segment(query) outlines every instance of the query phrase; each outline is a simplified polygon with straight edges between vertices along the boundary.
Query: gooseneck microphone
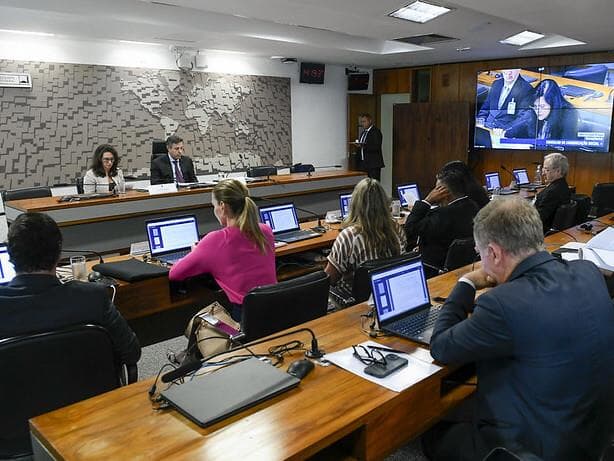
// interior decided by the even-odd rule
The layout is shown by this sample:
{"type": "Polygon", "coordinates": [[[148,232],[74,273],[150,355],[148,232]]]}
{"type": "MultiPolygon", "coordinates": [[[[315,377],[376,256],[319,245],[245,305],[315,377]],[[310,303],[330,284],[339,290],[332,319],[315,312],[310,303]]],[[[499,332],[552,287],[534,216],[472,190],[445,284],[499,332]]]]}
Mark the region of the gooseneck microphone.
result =
{"type": "Polygon", "coordinates": [[[94,255],[98,257],[99,259],[99,263],[103,265],[104,261],[101,253],[98,252],[93,250],[89,250],[71,249],[62,249],[61,252],[72,253],[82,253],[94,255]]]}
{"type": "MultiPolygon", "coordinates": [[[[319,215],[314,212],[304,208],[293,205],[296,209],[304,212],[317,218],[317,226],[312,227],[311,230],[318,233],[322,233],[322,234],[326,232],[326,228],[321,224],[321,219],[320,215],[319,215]]],[[[252,196],[254,197],[250,197],[255,201],[263,201],[268,202],[274,204],[278,203],[274,201],[263,197],[252,196]]]]}
{"type": "Polygon", "coordinates": [[[186,375],[196,371],[204,364],[212,359],[217,357],[266,342],[294,334],[303,332],[307,332],[312,336],[311,344],[311,348],[304,353],[309,358],[319,358],[324,355],[324,351],[319,348],[317,339],[314,332],[308,328],[300,328],[286,333],[250,342],[230,349],[226,351],[216,353],[208,356],[202,359],[184,364],[169,372],[161,376],[162,382],[167,383],[174,381],[186,375]]]}

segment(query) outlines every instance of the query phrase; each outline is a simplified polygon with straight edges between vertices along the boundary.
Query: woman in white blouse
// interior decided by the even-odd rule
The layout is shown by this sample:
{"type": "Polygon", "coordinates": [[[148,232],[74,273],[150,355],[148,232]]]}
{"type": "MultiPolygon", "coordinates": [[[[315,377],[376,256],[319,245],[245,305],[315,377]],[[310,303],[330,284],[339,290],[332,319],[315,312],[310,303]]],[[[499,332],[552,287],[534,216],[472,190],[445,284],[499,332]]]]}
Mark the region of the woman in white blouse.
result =
{"type": "Polygon", "coordinates": [[[125,190],[125,181],[122,172],[118,167],[120,158],[117,151],[113,146],[106,144],[102,144],[96,148],[92,161],[90,170],[87,171],[83,179],[83,185],[84,193],[105,192],[120,190],[125,190]]]}

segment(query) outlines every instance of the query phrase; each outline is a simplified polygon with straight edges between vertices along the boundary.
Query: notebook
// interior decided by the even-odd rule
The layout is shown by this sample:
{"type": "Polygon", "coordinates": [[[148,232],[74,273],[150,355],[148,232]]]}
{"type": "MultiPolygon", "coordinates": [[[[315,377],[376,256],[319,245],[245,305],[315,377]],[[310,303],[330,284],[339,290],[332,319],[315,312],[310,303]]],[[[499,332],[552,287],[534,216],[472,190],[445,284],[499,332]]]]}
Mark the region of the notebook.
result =
{"type": "Polygon", "coordinates": [[[348,194],[340,194],[339,197],[341,216],[342,220],[346,219],[349,214],[349,210],[351,202],[352,194],[350,193],[348,194]]]}
{"type": "Polygon", "coordinates": [[[399,336],[424,344],[429,345],[435,321],[438,317],[441,305],[431,306],[426,278],[422,261],[417,257],[372,271],[370,275],[373,297],[377,319],[381,330],[399,336]]]}
{"type": "Polygon", "coordinates": [[[416,201],[420,200],[420,195],[418,185],[414,183],[403,185],[398,185],[397,188],[399,199],[402,207],[407,208],[412,207],[415,202],[416,201]]]}
{"type": "Polygon", "coordinates": [[[16,275],[13,265],[9,260],[9,256],[6,244],[2,243],[0,246],[0,285],[8,284],[16,275]]]}
{"type": "Polygon", "coordinates": [[[500,180],[500,176],[498,172],[491,172],[485,174],[486,186],[488,192],[493,192],[499,188],[499,195],[508,195],[518,193],[518,191],[516,190],[501,187],[500,180]]]}
{"type": "Polygon", "coordinates": [[[199,241],[198,228],[196,216],[191,215],[146,221],[146,229],[150,250],[151,256],[161,261],[171,265],[189,253],[192,245],[199,241]]]}
{"type": "Polygon", "coordinates": [[[172,406],[201,427],[206,427],[273,397],[295,387],[300,383],[299,379],[255,358],[251,358],[218,370],[204,376],[198,376],[180,385],[174,385],[161,392],[162,397],[172,406]]]}
{"type": "Polygon", "coordinates": [[[275,240],[288,243],[318,237],[322,235],[310,230],[301,230],[299,224],[294,204],[290,203],[274,205],[259,208],[260,221],[270,226],[273,232],[275,240]]]}
{"type": "Polygon", "coordinates": [[[518,169],[513,169],[512,172],[515,180],[518,187],[531,188],[536,186],[536,184],[531,183],[526,168],[520,168],[518,169]]]}

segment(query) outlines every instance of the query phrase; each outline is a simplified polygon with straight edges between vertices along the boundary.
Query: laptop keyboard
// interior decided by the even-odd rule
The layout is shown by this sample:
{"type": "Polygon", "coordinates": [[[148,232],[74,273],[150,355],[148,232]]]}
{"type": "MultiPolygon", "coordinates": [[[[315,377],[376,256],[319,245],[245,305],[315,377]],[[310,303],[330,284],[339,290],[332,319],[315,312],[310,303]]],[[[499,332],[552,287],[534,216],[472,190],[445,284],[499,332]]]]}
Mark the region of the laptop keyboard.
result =
{"type": "Polygon", "coordinates": [[[388,328],[405,335],[414,336],[433,327],[441,309],[441,305],[433,305],[430,309],[420,312],[399,320],[389,325],[388,328]]]}
{"type": "Polygon", "coordinates": [[[189,254],[191,250],[184,250],[161,256],[158,259],[166,262],[171,261],[176,261],[184,257],[188,254],[189,254]]]}

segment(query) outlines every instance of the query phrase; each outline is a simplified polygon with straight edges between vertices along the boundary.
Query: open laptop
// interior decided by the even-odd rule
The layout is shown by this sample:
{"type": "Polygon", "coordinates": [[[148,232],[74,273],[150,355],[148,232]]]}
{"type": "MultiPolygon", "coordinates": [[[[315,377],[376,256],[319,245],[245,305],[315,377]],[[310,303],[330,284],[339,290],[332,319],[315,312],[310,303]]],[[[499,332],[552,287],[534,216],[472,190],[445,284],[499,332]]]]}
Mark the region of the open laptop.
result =
{"type": "Polygon", "coordinates": [[[348,194],[340,194],[339,197],[341,216],[341,220],[345,220],[349,214],[349,210],[351,202],[352,194],[350,193],[348,194]]]}
{"type": "Polygon", "coordinates": [[[428,345],[431,337],[435,321],[440,313],[441,305],[431,306],[426,278],[422,261],[418,257],[372,271],[370,275],[375,309],[380,329],[386,332],[428,345]]]}
{"type": "Polygon", "coordinates": [[[304,240],[321,236],[320,234],[310,230],[301,230],[299,224],[294,204],[290,203],[282,204],[261,207],[259,210],[261,222],[270,226],[273,231],[274,237],[276,241],[289,243],[304,240]]]}
{"type": "Polygon", "coordinates": [[[146,221],[146,229],[151,256],[161,261],[171,265],[188,254],[191,250],[191,246],[199,241],[198,228],[196,216],[191,215],[146,221]]]}
{"type": "Polygon", "coordinates": [[[517,191],[510,189],[501,187],[500,177],[499,172],[491,172],[485,173],[485,177],[486,187],[488,192],[492,192],[499,188],[499,195],[508,195],[517,193],[517,191]]]}
{"type": "Polygon", "coordinates": [[[0,243],[0,285],[4,285],[9,283],[16,275],[13,265],[10,261],[6,243],[0,243]]]}
{"type": "Polygon", "coordinates": [[[414,202],[420,200],[420,195],[417,183],[412,183],[410,184],[402,185],[398,185],[397,188],[398,195],[402,208],[408,208],[414,204],[414,202]]]}
{"type": "Polygon", "coordinates": [[[521,188],[532,188],[536,187],[536,184],[531,183],[526,168],[519,168],[517,169],[513,169],[512,172],[516,182],[517,186],[521,188]]]}

